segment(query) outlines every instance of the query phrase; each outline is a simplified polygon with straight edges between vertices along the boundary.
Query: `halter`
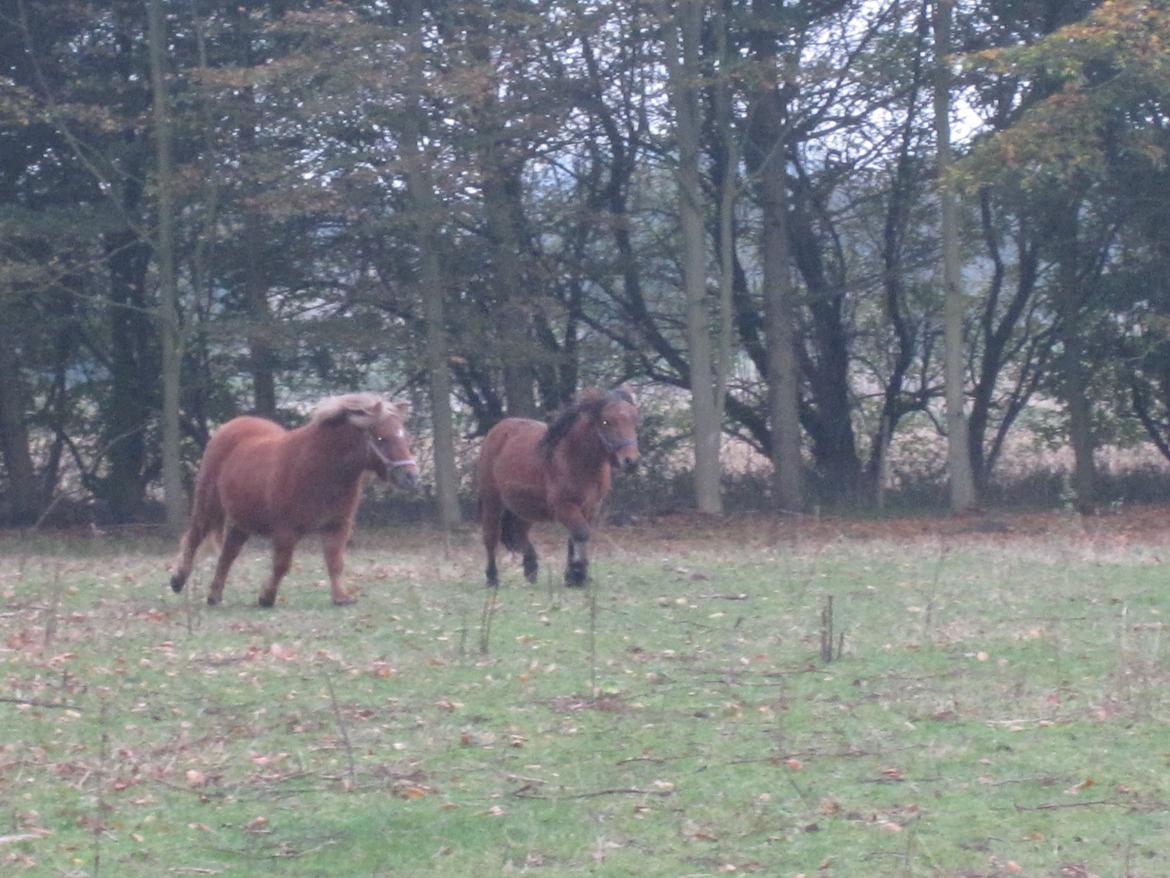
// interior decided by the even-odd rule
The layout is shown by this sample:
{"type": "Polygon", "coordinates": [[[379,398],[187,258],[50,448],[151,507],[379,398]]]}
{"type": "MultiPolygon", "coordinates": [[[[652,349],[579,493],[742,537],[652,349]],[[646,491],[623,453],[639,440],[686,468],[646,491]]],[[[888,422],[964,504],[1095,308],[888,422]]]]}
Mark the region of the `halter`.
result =
{"type": "Polygon", "coordinates": [[[395,460],[391,459],[384,454],[372,439],[368,439],[368,443],[370,448],[375,454],[385,465],[391,469],[404,466],[417,466],[416,461],[412,458],[407,458],[399,460],[395,460]]]}
{"type": "Polygon", "coordinates": [[[603,446],[609,454],[614,455],[618,451],[626,447],[637,446],[637,440],[632,438],[623,439],[611,443],[599,428],[597,434],[603,446]]]}

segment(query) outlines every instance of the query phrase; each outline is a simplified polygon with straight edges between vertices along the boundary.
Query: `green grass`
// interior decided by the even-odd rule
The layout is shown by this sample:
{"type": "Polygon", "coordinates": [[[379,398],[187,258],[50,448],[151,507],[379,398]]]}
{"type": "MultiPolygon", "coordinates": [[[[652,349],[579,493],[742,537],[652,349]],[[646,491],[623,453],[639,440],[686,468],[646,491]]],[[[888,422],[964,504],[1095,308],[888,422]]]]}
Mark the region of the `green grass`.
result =
{"type": "Polygon", "coordinates": [[[891,536],[867,539],[770,537],[751,524],[719,530],[610,530],[596,543],[592,590],[565,590],[557,584],[563,551],[555,531],[544,531],[542,582],[528,587],[511,560],[486,633],[480,555],[470,534],[449,545],[426,532],[361,534],[348,555],[349,582],[362,588],[357,606],[333,608],[315,541],[303,543],[275,610],[254,608],[267,563],[265,546],[246,549],[228,583],[222,608],[202,605],[212,561],[203,558],[186,596],[165,587],[171,546],[148,540],[4,538],[0,553],[0,874],[94,876],[600,875],[674,878],[739,873],[784,876],[1170,876],[1170,659],[1163,644],[1168,595],[1165,545],[1062,527],[1030,537],[891,536]],[[844,653],[826,665],[820,658],[822,611],[830,595],[844,653]]]}

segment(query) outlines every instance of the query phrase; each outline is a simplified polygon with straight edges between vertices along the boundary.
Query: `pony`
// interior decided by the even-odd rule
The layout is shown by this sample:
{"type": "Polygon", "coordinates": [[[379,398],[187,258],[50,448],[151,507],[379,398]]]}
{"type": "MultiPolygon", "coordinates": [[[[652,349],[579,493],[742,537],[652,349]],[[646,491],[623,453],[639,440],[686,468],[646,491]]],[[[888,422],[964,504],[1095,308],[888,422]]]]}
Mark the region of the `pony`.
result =
{"type": "Polygon", "coordinates": [[[613,466],[630,473],[638,467],[639,457],[636,433],[639,414],[633,393],[624,386],[608,391],[592,388],[581,392],[550,424],[524,418],[505,418],[492,427],[483,440],[478,464],[479,510],[483,541],[487,556],[486,577],[490,589],[499,586],[495,552],[500,541],[510,550],[522,553],[524,575],[529,582],[537,581],[538,559],[528,534],[533,522],[557,521],[569,530],[568,557],[564,578],[565,586],[581,587],[588,579],[588,541],[610,487],[613,466]]]}
{"type": "Polygon", "coordinates": [[[343,553],[350,534],[367,472],[397,487],[412,491],[418,484],[418,469],[404,425],[409,410],[371,393],[355,393],[322,399],[315,407],[307,424],[290,431],[267,419],[245,415],[228,421],[213,434],[205,450],[197,476],[190,525],[181,542],[179,558],[170,584],[176,594],[181,591],[191,572],[197,550],[209,535],[222,545],[207,599],[208,605],[219,605],[229,569],[250,535],[270,537],[273,548],[272,572],[259,597],[260,607],[272,607],[298,541],[309,532],[322,533],[324,555],[334,605],[351,604],[356,598],[342,587],[343,553]]]}

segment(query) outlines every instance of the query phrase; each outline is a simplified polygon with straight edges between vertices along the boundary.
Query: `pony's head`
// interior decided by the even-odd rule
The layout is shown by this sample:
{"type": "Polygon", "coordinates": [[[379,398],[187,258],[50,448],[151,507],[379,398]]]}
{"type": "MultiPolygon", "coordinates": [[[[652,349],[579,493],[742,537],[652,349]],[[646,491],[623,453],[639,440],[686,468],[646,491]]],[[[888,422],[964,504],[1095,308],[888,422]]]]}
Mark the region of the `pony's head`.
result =
{"type": "Polygon", "coordinates": [[[389,481],[397,487],[410,490],[417,487],[419,474],[417,464],[412,455],[409,434],[404,426],[410,411],[406,405],[389,402],[372,393],[354,393],[327,399],[320,402],[314,410],[313,419],[327,425],[349,424],[364,432],[367,439],[367,457],[366,468],[385,481],[389,481]]]}
{"type": "Polygon", "coordinates": [[[639,412],[633,392],[625,384],[604,394],[604,401],[595,418],[597,429],[603,445],[611,457],[611,462],[627,473],[637,469],[640,459],[636,433],[639,417],[639,412]]]}
{"type": "Polygon", "coordinates": [[[639,415],[634,395],[628,387],[624,385],[609,391],[592,388],[579,393],[573,403],[554,420],[542,441],[548,455],[581,419],[587,420],[587,429],[595,435],[606,453],[611,464],[626,472],[634,472],[640,461],[636,433],[639,415]]]}

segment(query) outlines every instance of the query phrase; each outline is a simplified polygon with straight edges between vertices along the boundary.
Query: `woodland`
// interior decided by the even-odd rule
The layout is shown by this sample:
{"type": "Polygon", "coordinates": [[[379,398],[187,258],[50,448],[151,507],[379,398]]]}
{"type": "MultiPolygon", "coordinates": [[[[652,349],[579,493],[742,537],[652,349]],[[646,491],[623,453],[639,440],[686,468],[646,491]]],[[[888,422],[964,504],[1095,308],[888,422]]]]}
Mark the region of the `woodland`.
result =
{"type": "Polygon", "coordinates": [[[412,402],[415,443],[424,446],[433,515],[447,526],[460,519],[469,448],[504,415],[548,416],[585,386],[630,383],[644,401],[643,444],[681,452],[695,509],[715,514],[724,508],[729,447],[745,449],[767,463],[763,492],[775,510],[877,507],[891,484],[890,453],[925,438],[947,448],[936,476],[954,510],[975,507],[986,495],[1013,437],[1024,431],[1071,453],[1070,498],[1083,510],[1099,505],[1099,448],[1135,444],[1170,459],[1170,8],[1161,0],[490,0],[0,0],[0,524],[27,526],[74,508],[100,522],[180,521],[198,456],[217,424],[246,411],[295,425],[322,395],[368,388],[412,402]]]}

